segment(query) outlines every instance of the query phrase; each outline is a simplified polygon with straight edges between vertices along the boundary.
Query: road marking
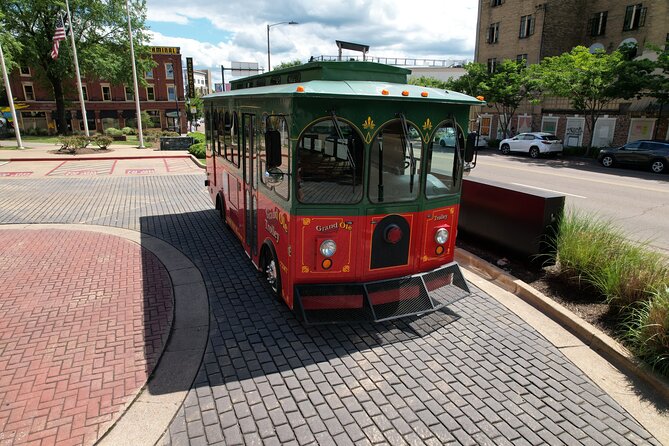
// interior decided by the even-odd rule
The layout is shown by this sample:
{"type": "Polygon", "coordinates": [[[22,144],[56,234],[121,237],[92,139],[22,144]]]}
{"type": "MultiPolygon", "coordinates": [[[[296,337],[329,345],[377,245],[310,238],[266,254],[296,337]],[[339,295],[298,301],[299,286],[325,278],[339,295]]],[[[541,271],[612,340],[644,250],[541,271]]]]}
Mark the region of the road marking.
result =
{"type": "MultiPolygon", "coordinates": [[[[666,193],[666,189],[655,188],[644,185],[639,185],[619,182],[585,177],[575,175],[563,174],[551,172],[541,172],[541,175],[547,175],[559,177],[592,182],[601,184],[619,186],[647,191],[659,192],[666,193]]],[[[502,168],[527,172],[529,167],[524,167],[510,166],[503,163],[491,162],[486,161],[486,165],[502,168]]],[[[593,172],[588,173],[602,175],[612,175],[602,172],[593,172]]],[[[654,179],[637,178],[642,181],[659,181],[654,179]]],[[[565,165],[564,169],[575,169],[565,165]]]]}
{"type": "Polygon", "coordinates": [[[552,190],[528,185],[519,183],[510,183],[513,185],[530,188],[560,194],[566,195],[578,198],[586,199],[587,197],[579,195],[572,194],[564,192],[552,190]]]}

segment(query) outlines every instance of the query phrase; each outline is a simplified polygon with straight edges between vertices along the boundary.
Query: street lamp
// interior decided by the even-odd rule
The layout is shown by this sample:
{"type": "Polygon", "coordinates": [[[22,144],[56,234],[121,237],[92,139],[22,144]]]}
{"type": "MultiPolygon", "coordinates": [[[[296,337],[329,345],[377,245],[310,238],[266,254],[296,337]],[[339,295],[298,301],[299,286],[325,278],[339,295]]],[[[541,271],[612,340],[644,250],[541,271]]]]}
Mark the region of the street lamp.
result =
{"type": "Polygon", "coordinates": [[[292,21],[287,21],[289,22],[283,21],[285,22],[280,22],[272,24],[267,24],[267,56],[268,62],[267,71],[271,71],[270,58],[270,28],[274,26],[276,26],[284,24],[294,25],[298,24],[298,22],[292,21]]]}

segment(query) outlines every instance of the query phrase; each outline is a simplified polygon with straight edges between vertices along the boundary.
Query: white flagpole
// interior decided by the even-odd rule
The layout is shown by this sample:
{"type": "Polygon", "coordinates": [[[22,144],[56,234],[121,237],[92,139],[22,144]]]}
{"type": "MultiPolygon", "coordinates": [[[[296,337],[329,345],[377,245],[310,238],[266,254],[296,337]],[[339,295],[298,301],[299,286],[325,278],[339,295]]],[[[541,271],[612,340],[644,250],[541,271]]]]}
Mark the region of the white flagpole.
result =
{"type": "Polygon", "coordinates": [[[66,0],[66,5],[68,22],[72,45],[76,76],[80,103],[84,125],[85,133],[86,137],[90,136],[89,132],[87,115],[86,112],[81,79],[75,42],[73,29],[69,6],[69,0],[66,0]]]}
{"type": "Polygon", "coordinates": [[[3,77],[10,107],[12,117],[14,125],[15,134],[18,146],[19,149],[23,149],[19,126],[16,113],[8,75],[5,63],[4,54],[0,44],[0,58],[2,65],[3,73],[3,77]]]}
{"type": "Polygon", "coordinates": [[[141,113],[139,96],[137,74],[136,69],[134,49],[129,6],[129,0],[126,0],[126,5],[128,20],[128,28],[130,43],[132,69],[134,88],[134,92],[136,107],[136,120],[138,128],[138,132],[139,144],[138,148],[141,149],[145,148],[144,144],[141,117],[141,113]]]}

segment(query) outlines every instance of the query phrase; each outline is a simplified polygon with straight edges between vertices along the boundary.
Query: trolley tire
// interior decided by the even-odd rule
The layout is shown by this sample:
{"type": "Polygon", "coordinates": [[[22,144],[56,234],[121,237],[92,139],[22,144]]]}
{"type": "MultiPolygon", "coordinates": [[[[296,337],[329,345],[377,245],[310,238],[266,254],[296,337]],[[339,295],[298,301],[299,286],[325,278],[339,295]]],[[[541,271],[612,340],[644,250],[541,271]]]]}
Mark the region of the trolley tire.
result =
{"type": "Polygon", "coordinates": [[[281,274],[278,259],[273,248],[266,244],[264,244],[261,250],[260,265],[261,272],[271,289],[276,300],[281,301],[283,300],[281,296],[281,274]]]}
{"type": "Polygon", "coordinates": [[[534,159],[535,159],[539,158],[540,154],[540,152],[539,148],[535,147],[531,147],[529,151],[529,156],[534,159]]]}
{"type": "Polygon", "coordinates": [[[605,167],[613,167],[615,163],[615,161],[613,157],[609,155],[605,155],[601,160],[601,164],[605,167]]]}
{"type": "Polygon", "coordinates": [[[661,159],[655,159],[651,161],[650,170],[655,173],[661,173],[666,172],[666,170],[667,166],[665,161],[661,159]]]}
{"type": "Polygon", "coordinates": [[[510,148],[508,144],[503,144],[500,149],[502,154],[505,155],[509,155],[510,151],[510,148]]]}

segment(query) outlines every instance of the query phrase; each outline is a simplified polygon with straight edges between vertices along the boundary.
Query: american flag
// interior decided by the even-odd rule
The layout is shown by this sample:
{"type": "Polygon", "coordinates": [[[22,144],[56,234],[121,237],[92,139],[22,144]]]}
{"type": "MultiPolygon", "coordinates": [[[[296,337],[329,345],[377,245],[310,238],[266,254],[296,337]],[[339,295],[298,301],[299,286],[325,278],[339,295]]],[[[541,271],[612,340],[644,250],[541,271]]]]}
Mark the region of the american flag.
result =
{"type": "Polygon", "coordinates": [[[59,45],[60,41],[66,39],[66,34],[64,25],[63,20],[60,14],[57,19],[55,32],[53,38],[53,45],[52,49],[51,54],[52,59],[57,60],[59,53],[59,45]]]}

